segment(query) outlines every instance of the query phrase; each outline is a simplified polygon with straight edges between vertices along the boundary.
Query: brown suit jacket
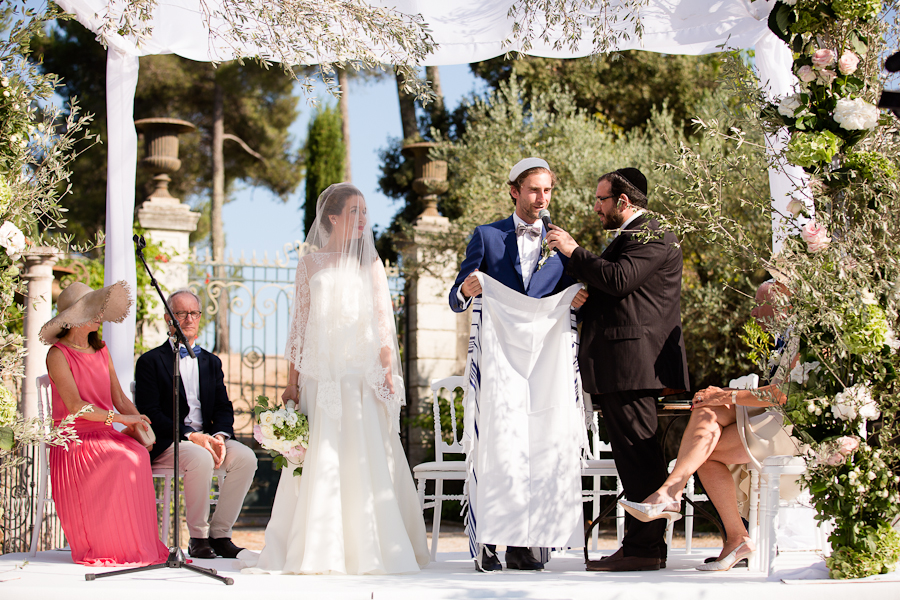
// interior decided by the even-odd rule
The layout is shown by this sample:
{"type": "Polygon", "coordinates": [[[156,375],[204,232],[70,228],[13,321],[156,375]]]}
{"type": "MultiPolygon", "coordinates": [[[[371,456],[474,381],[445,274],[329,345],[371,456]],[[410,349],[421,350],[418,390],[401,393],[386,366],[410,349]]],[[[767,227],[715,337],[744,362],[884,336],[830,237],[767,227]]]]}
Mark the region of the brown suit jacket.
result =
{"type": "Polygon", "coordinates": [[[589,298],[581,310],[582,326],[579,360],[584,390],[592,394],[635,390],[666,389],[676,392],[689,389],[686,355],[682,332],[680,312],[680,297],[683,262],[681,250],[673,233],[660,231],[658,222],[641,215],[629,224],[629,228],[614,239],[600,257],[580,247],[575,250],[568,263],[566,273],[588,285],[589,298]],[[648,241],[634,233],[642,230],[656,232],[648,241]]]}

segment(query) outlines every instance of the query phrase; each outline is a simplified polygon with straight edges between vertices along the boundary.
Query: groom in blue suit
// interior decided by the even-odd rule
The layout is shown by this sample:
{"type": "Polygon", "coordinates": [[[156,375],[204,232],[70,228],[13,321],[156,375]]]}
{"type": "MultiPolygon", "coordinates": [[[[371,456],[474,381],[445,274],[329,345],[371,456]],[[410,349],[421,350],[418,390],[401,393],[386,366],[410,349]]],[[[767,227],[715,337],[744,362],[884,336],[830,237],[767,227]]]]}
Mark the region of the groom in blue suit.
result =
{"type": "MultiPolygon", "coordinates": [[[[471,298],[481,293],[481,286],[473,273],[479,270],[515,291],[531,297],[542,298],[561,291],[577,282],[564,273],[568,258],[555,252],[538,269],[538,263],[548,252],[544,247],[543,240],[546,234],[538,212],[548,208],[557,179],[545,160],[538,158],[526,158],[516,164],[509,174],[510,195],[515,205],[515,212],[508,218],[475,228],[458,275],[450,292],[449,303],[453,312],[462,312],[468,308],[471,298]]],[[[578,309],[587,299],[587,292],[581,290],[572,303],[578,309]]]]}
{"type": "MultiPolygon", "coordinates": [[[[509,192],[515,206],[514,213],[508,218],[476,228],[467,247],[466,255],[449,296],[450,307],[455,312],[462,312],[468,308],[473,297],[481,294],[482,288],[473,272],[480,271],[519,293],[532,297],[540,298],[552,295],[577,282],[564,273],[568,258],[557,252],[551,256],[542,241],[547,233],[539,216],[540,211],[548,208],[557,179],[545,160],[538,158],[527,158],[520,161],[511,169],[508,180],[509,192]]],[[[528,548],[508,547],[505,556],[508,569],[541,570],[543,566],[528,548]]],[[[483,571],[502,570],[495,545],[485,544],[480,563],[476,560],[476,568],[483,571]]],[[[587,292],[582,288],[573,299],[572,306],[579,309],[587,299],[587,292]]]]}

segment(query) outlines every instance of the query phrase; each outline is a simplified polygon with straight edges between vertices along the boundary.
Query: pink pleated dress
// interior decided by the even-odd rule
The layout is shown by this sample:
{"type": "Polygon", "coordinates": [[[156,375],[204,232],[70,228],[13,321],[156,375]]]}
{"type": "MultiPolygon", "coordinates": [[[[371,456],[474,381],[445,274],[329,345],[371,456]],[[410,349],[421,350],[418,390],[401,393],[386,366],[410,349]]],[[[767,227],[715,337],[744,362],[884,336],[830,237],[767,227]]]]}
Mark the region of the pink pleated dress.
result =
{"type": "MultiPolygon", "coordinates": [[[[59,518],[71,550],[73,562],[91,566],[141,566],[163,562],[168,557],[168,549],[158,538],[156,505],[148,451],[132,438],[101,422],[77,418],[74,424],[80,443],[72,443],[67,447],[50,447],[49,459],[52,493],[59,518]]],[[[94,353],[79,352],[60,343],[54,346],[64,353],[82,399],[103,414],[113,408],[109,370],[109,356],[106,347],[94,353]]],[[[51,379],[54,423],[70,414],[51,379]]]]}

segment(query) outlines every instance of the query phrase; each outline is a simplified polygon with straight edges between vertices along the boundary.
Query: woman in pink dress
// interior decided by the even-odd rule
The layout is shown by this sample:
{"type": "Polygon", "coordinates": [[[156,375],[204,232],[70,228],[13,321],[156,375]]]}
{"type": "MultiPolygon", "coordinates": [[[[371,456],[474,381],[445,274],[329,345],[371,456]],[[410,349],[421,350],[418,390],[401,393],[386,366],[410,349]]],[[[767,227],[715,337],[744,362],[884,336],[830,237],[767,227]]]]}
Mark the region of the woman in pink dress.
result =
{"type": "Polygon", "coordinates": [[[108,351],[97,332],[102,321],[122,322],[132,303],[125,281],[96,291],[81,283],[73,283],[64,290],[58,300],[58,315],[42,327],[40,337],[45,344],[54,344],[47,355],[47,365],[52,387],[52,417],[57,424],[65,417],[91,407],[74,421],[79,440],[64,447],[51,447],[49,456],[52,496],[75,563],[92,566],[141,566],[165,561],[169,550],[158,538],[155,498],[148,451],[136,439],[113,429],[112,422],[122,423],[132,435],[139,428],[149,431],[149,420],[137,410],[124,394],[117,379],[108,351]]]}

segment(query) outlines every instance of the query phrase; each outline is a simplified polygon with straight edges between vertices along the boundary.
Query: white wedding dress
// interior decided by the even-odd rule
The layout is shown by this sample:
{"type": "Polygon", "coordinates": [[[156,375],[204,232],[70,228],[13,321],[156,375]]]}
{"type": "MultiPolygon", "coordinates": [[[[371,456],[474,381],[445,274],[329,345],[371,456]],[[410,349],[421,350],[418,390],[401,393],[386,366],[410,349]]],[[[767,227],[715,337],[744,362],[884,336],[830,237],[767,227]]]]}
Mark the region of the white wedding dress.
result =
{"type": "Polygon", "coordinates": [[[287,355],[292,364],[299,365],[301,409],[310,419],[310,441],[301,476],[294,477],[293,468],[283,469],[265,536],[265,547],[257,558],[243,559],[244,572],[307,574],[392,574],[416,572],[429,562],[424,522],[413,480],[399,437],[399,409],[403,393],[396,352],[396,336],[383,267],[377,260],[370,269],[345,269],[345,259],[320,252],[303,257],[298,266],[294,312],[287,355]],[[383,368],[379,350],[391,347],[393,365],[383,368]],[[385,383],[388,370],[392,372],[394,391],[385,383]]]}

